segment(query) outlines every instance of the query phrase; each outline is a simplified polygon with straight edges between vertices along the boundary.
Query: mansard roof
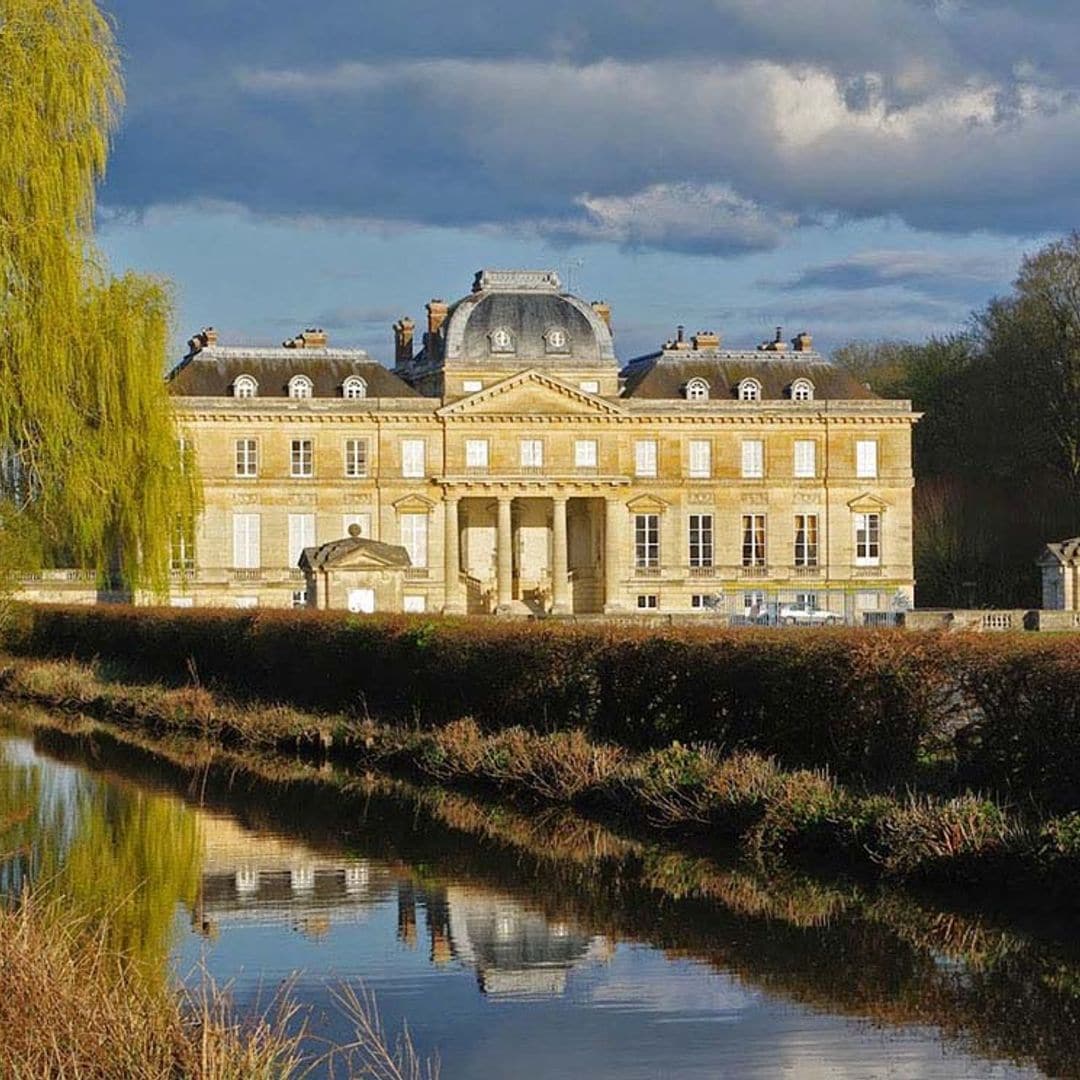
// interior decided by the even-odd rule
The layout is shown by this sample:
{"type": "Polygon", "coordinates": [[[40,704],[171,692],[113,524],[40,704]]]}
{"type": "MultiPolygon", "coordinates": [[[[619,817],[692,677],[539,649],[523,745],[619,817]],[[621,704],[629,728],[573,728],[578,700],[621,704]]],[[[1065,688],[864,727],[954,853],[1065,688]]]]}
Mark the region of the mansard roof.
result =
{"type": "Polygon", "coordinates": [[[348,376],[358,376],[365,381],[365,398],[412,398],[421,396],[400,378],[361,349],[321,348],[261,348],[213,345],[192,352],[168,375],[173,395],[188,397],[233,397],[233,384],[240,375],[251,375],[258,382],[258,398],[287,398],[289,379],[303,374],[312,380],[314,398],[342,398],[342,387],[348,376]]]}
{"type": "Polygon", "coordinates": [[[698,349],[691,348],[665,349],[630,361],[621,373],[625,388],[623,397],[641,399],[682,399],[685,395],[685,386],[693,379],[703,379],[709,384],[709,401],[738,400],[738,385],[746,379],[755,379],[761,385],[761,400],[790,400],[792,384],[799,379],[807,379],[813,384],[814,400],[857,400],[876,399],[877,395],[848,371],[813,350],[781,353],[758,350],[698,349]]]}

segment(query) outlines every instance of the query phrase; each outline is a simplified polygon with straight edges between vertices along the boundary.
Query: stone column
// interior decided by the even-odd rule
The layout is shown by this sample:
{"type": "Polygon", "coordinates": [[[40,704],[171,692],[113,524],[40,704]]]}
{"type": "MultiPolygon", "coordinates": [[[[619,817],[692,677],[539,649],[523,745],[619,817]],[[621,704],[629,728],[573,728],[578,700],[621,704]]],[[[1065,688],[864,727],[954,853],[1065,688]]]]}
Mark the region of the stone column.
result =
{"type": "Polygon", "coordinates": [[[557,614],[569,613],[571,609],[569,593],[568,570],[568,539],[567,518],[568,498],[560,495],[553,497],[552,566],[552,586],[553,602],[552,613],[557,614]]]}
{"type": "Polygon", "coordinates": [[[511,496],[498,496],[497,530],[497,610],[507,610],[512,602],[512,569],[513,565],[512,550],[512,518],[511,514],[512,500],[511,496]]]}
{"type": "Polygon", "coordinates": [[[604,559],[605,596],[604,609],[606,613],[617,612],[623,610],[623,603],[620,594],[620,582],[628,561],[628,555],[624,548],[624,521],[627,512],[625,506],[616,498],[608,498],[605,504],[606,509],[604,559]]]}
{"type": "Polygon", "coordinates": [[[447,494],[444,503],[444,565],[445,587],[444,614],[465,614],[467,605],[462,591],[460,558],[459,510],[460,500],[456,495],[447,494]]]}

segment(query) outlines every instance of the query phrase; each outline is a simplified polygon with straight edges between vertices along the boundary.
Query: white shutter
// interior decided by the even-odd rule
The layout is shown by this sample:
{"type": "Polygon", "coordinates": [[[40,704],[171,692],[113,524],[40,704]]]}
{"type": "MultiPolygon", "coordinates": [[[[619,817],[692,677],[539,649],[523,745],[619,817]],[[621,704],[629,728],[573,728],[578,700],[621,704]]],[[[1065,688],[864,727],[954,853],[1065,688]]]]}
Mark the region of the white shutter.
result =
{"type": "Polygon", "coordinates": [[[402,514],[400,518],[400,529],[401,543],[405,548],[414,567],[426,567],[428,563],[427,534],[428,518],[426,514],[402,514]]]}
{"type": "Polygon", "coordinates": [[[858,478],[876,478],[878,474],[877,457],[877,442],[872,440],[858,441],[856,445],[856,470],[858,478]]]}
{"type": "Polygon", "coordinates": [[[689,445],[689,469],[691,477],[701,478],[711,476],[711,443],[703,440],[692,440],[689,445]]]}
{"type": "Polygon", "coordinates": [[[657,476],[657,444],[655,440],[641,440],[636,443],[635,450],[635,471],[637,476],[648,477],[657,476]]]}
{"type": "Polygon", "coordinates": [[[469,468],[486,468],[488,464],[488,442],[485,440],[466,440],[466,466],[469,468]]]}
{"type": "Polygon", "coordinates": [[[425,469],[425,444],[423,440],[406,439],[402,441],[401,447],[402,453],[402,475],[406,477],[423,477],[425,469]]]}
{"type": "Polygon", "coordinates": [[[520,442],[520,463],[523,468],[538,468],[543,466],[543,444],[541,440],[526,439],[520,442]]]}
{"type": "Polygon", "coordinates": [[[370,513],[348,513],[343,515],[342,522],[342,537],[349,536],[349,530],[352,525],[357,525],[360,530],[360,536],[363,538],[371,538],[371,517],[370,513]]]}
{"type": "Polygon", "coordinates": [[[296,568],[304,548],[315,546],[315,514],[288,514],[288,565],[296,568]]]}
{"type": "Polygon", "coordinates": [[[235,568],[248,569],[256,569],[260,567],[260,558],[261,520],[259,514],[233,514],[233,564],[235,568]]]}
{"type": "Polygon", "coordinates": [[[763,461],[763,443],[759,440],[744,440],[742,444],[742,476],[746,478],[759,478],[764,476],[763,461]]]}
{"type": "Polygon", "coordinates": [[[799,478],[811,478],[816,476],[816,443],[812,440],[797,440],[794,445],[794,477],[799,478]]]}
{"type": "Polygon", "coordinates": [[[597,444],[595,440],[578,440],[575,444],[575,466],[579,468],[595,468],[597,463],[597,444]]]}

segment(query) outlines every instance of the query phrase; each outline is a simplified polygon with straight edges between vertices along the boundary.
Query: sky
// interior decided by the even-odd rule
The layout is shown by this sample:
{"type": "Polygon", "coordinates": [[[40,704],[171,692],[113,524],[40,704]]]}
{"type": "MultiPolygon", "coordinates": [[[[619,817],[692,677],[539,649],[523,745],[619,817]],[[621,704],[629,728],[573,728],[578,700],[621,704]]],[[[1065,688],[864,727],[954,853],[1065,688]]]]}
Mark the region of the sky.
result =
{"type": "Polygon", "coordinates": [[[555,268],[572,292],[611,303],[620,360],[651,351],[679,325],[716,331],[734,348],[806,330],[825,351],[853,339],[910,338],[960,329],[987,300],[1008,290],[1023,254],[1080,226],[1080,5],[1073,0],[464,0],[449,4],[420,0],[105,0],[123,49],[129,101],[101,197],[98,235],[114,269],[132,268],[170,278],[176,290],[175,352],[202,325],[217,326],[223,343],[274,344],[308,326],[324,326],[334,345],[360,346],[392,363],[392,321],[406,314],[421,322],[428,299],[462,297],[479,267],[555,268]]]}

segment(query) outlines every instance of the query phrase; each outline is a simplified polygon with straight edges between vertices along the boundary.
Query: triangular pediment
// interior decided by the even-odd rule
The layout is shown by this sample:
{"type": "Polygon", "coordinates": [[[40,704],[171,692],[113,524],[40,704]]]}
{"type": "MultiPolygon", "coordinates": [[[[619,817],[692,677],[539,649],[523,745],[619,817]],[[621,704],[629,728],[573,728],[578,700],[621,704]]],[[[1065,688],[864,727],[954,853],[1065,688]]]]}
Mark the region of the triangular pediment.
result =
{"type": "Polygon", "coordinates": [[[319,546],[304,549],[299,562],[301,569],[308,571],[320,569],[381,570],[406,568],[412,564],[405,548],[365,538],[350,537],[319,546]]]}
{"type": "Polygon", "coordinates": [[[883,500],[877,496],[870,493],[863,493],[863,494],[849,501],[847,504],[850,510],[855,513],[871,513],[880,512],[888,508],[890,504],[883,500]]]}
{"type": "Polygon", "coordinates": [[[629,511],[635,513],[649,513],[654,514],[663,513],[669,506],[668,502],[652,494],[644,494],[629,501],[627,505],[629,511]]]}
{"type": "Polygon", "coordinates": [[[432,500],[417,494],[409,494],[391,503],[398,514],[411,513],[426,514],[431,512],[435,504],[432,500]]]}
{"type": "Polygon", "coordinates": [[[478,415],[532,415],[605,416],[623,415],[625,411],[621,406],[582,390],[558,378],[534,369],[529,369],[518,373],[468,396],[444,406],[438,411],[439,415],[448,417],[478,415]]]}

